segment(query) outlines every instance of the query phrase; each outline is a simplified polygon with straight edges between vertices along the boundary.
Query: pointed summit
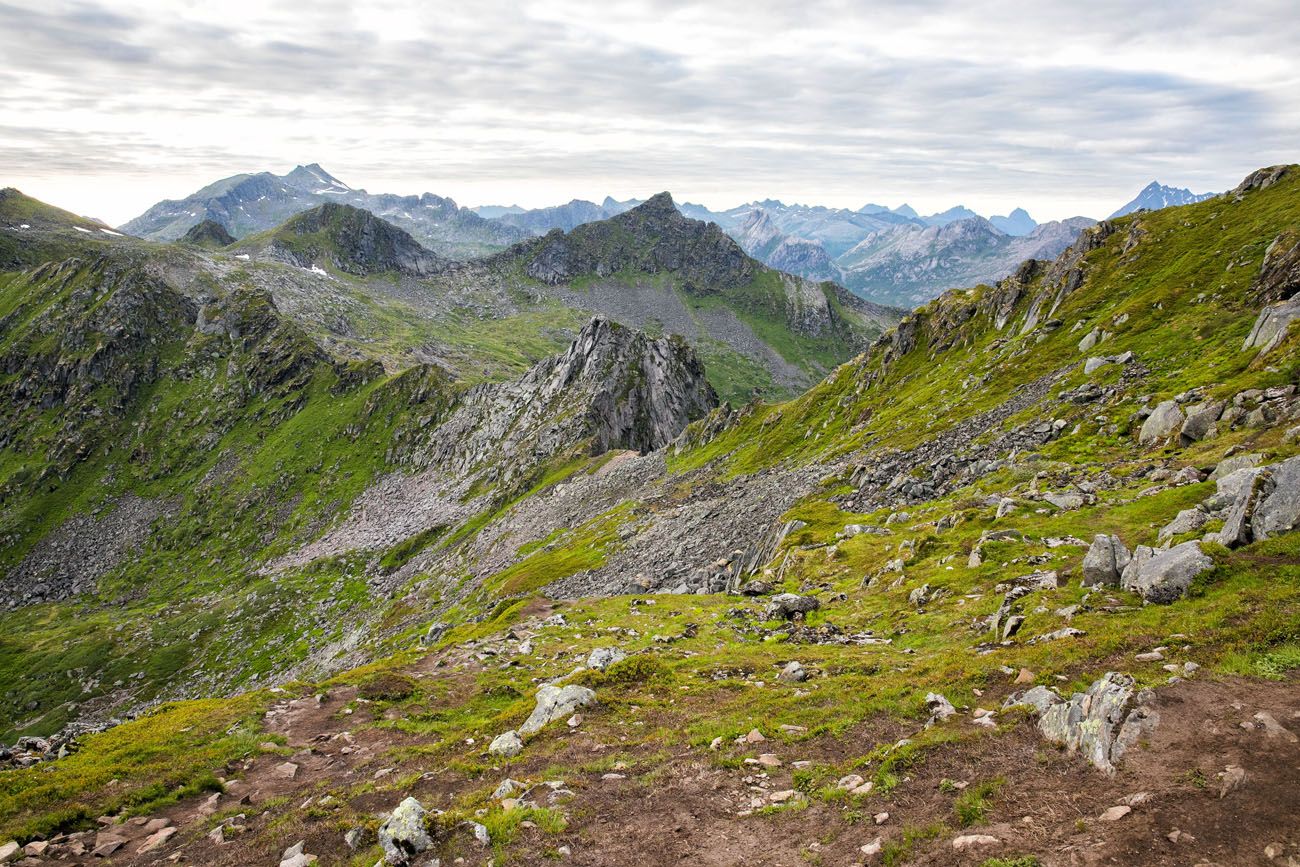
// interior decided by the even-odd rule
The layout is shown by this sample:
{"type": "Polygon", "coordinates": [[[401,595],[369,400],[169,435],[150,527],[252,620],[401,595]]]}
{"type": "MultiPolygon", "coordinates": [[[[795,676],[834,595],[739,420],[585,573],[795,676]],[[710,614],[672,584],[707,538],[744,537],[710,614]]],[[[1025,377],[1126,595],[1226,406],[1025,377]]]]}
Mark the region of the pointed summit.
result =
{"type": "Polygon", "coordinates": [[[1214,193],[1195,194],[1186,188],[1176,188],[1164,185],[1154,180],[1143,188],[1135,198],[1113,213],[1110,218],[1120,217],[1141,210],[1158,210],[1163,208],[1196,203],[1214,197],[1214,193]]]}

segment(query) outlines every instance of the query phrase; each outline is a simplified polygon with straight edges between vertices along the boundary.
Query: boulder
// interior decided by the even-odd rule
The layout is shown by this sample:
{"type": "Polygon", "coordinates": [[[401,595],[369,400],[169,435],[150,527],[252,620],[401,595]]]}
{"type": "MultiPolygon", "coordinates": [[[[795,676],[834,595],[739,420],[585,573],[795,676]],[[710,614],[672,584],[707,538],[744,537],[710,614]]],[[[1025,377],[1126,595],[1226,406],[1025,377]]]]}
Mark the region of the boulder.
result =
{"type": "Polygon", "coordinates": [[[626,658],[626,653],[617,647],[612,648],[596,648],[590,653],[586,664],[588,668],[603,671],[611,665],[626,658]]]}
{"type": "Polygon", "coordinates": [[[797,661],[791,661],[786,664],[778,675],[778,680],[790,683],[800,683],[808,680],[808,674],[805,668],[797,661]]]}
{"type": "Polygon", "coordinates": [[[523,744],[519,734],[513,729],[495,737],[488,749],[488,753],[506,758],[512,758],[522,752],[523,744]]]}
{"type": "Polygon", "coordinates": [[[1203,553],[1199,541],[1189,541],[1165,550],[1156,551],[1146,546],[1138,546],[1122,576],[1123,588],[1139,593],[1148,603],[1169,604],[1184,595],[1195,577],[1213,567],[1213,561],[1203,553]]]}
{"type": "Polygon", "coordinates": [[[1225,458],[1219,462],[1209,477],[1209,481],[1216,481],[1241,469],[1257,467],[1262,462],[1262,455],[1255,453],[1235,455],[1225,458]]]}
{"type": "Polygon", "coordinates": [[[1257,347],[1263,354],[1272,350],[1284,340],[1293,322],[1300,318],[1300,296],[1266,306],[1260,312],[1242,347],[1243,352],[1257,347]]]}
{"type": "Polygon", "coordinates": [[[1199,508],[1191,508],[1179,512],[1176,517],[1161,529],[1158,534],[1158,538],[1162,541],[1168,538],[1200,530],[1208,520],[1209,516],[1205,511],[1199,508]]]}
{"type": "Polygon", "coordinates": [[[519,733],[525,735],[537,733],[548,723],[569,715],[578,708],[596,703],[596,696],[593,690],[574,684],[558,687],[548,684],[539,689],[536,698],[536,705],[531,715],[519,729],[519,733]]]}
{"type": "Polygon", "coordinates": [[[1070,751],[1077,751],[1090,763],[1107,774],[1113,774],[1124,753],[1145,733],[1150,731],[1158,722],[1158,715],[1150,705],[1150,693],[1136,693],[1134,679],[1124,674],[1109,672],[1092,684],[1085,693],[1076,693],[1070,699],[1051,702],[1039,719],[1038,728],[1044,737],[1063,746],[1070,751]]]}
{"type": "Polygon", "coordinates": [[[1119,584],[1120,576],[1130,561],[1129,551],[1118,536],[1100,534],[1096,536],[1083,561],[1082,568],[1084,586],[1115,586],[1119,584]]]}
{"type": "Polygon", "coordinates": [[[1043,500],[1060,510],[1065,511],[1077,509],[1083,506],[1086,501],[1082,494],[1072,493],[1047,493],[1043,494],[1043,500]]]}
{"type": "Polygon", "coordinates": [[[1249,543],[1252,539],[1252,526],[1255,512],[1268,475],[1266,470],[1251,468],[1236,471],[1220,481],[1219,490],[1213,499],[1216,504],[1229,494],[1233,495],[1221,529],[1213,538],[1225,547],[1232,548],[1249,543]]]}
{"type": "Polygon", "coordinates": [[[1271,466],[1260,490],[1260,500],[1251,520],[1251,529],[1254,539],[1261,540],[1295,530],[1300,524],[1300,455],[1271,466]]]}
{"type": "Polygon", "coordinates": [[[409,863],[413,857],[429,849],[434,844],[426,828],[427,812],[420,802],[412,797],[406,797],[378,828],[378,840],[384,855],[384,862],[391,865],[404,865],[409,863]]]}
{"type": "Polygon", "coordinates": [[[1166,400],[1157,405],[1144,422],[1139,432],[1139,443],[1143,445],[1153,445],[1162,441],[1176,431],[1184,422],[1185,416],[1175,400],[1166,400]]]}
{"type": "Polygon", "coordinates": [[[788,593],[782,593],[773,597],[769,602],[764,617],[769,620],[791,619],[797,615],[802,615],[817,610],[820,606],[819,600],[815,597],[788,593]]]}
{"type": "Polygon", "coordinates": [[[1227,404],[1222,400],[1211,400],[1189,407],[1186,413],[1186,417],[1180,430],[1180,443],[1187,444],[1204,439],[1216,423],[1227,404]]]}
{"type": "Polygon", "coordinates": [[[1004,709],[1021,705],[1032,707],[1040,714],[1044,713],[1050,708],[1064,701],[1059,695],[1047,687],[1039,685],[1031,688],[1022,693],[1013,693],[1003,704],[1004,709]]]}

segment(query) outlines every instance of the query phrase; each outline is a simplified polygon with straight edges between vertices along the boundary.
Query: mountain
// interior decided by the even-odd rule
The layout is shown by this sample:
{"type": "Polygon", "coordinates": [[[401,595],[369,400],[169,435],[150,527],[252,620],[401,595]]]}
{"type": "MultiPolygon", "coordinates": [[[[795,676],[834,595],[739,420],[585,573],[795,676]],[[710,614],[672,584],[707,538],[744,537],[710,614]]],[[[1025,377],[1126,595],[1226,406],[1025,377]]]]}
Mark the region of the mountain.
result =
{"type": "Polygon", "coordinates": [[[959,205],[942,212],[937,213],[921,218],[927,225],[942,226],[961,220],[967,220],[980,216],[964,206],[959,205]]]}
{"type": "Polygon", "coordinates": [[[528,210],[518,205],[504,206],[485,205],[472,208],[475,213],[487,219],[495,219],[508,214],[520,214],[528,210]]]}
{"type": "Polygon", "coordinates": [[[237,248],[308,269],[332,269],[360,276],[399,271],[414,276],[429,276],[449,269],[451,263],[424,248],[408,233],[365,210],[334,202],[327,202],[291,218],[281,226],[267,233],[246,238],[237,248]]]}
{"type": "Polygon", "coordinates": [[[581,224],[606,219],[627,209],[616,203],[611,206],[599,205],[583,200],[575,199],[565,205],[524,211],[517,213],[504,214],[496,219],[500,222],[523,229],[534,235],[541,235],[553,229],[570,230],[581,224]]]}
{"type": "Polygon", "coordinates": [[[988,218],[990,223],[1008,235],[1023,236],[1032,233],[1039,224],[1022,208],[1016,208],[1008,216],[993,216],[988,218]]]}
{"type": "Polygon", "coordinates": [[[234,244],[236,239],[226,230],[225,226],[218,222],[210,219],[206,219],[191,227],[180,240],[187,243],[212,249],[219,249],[234,244]]]}
{"type": "Polygon", "coordinates": [[[760,208],[752,211],[744,223],[730,233],[733,237],[749,255],[779,270],[817,280],[837,280],[842,279],[839,271],[832,262],[829,255],[820,243],[790,236],[779,231],[774,225],[768,212],[760,208]]]}
{"type": "Polygon", "coordinates": [[[1215,193],[1194,194],[1189,189],[1164,186],[1157,181],[1153,181],[1138,193],[1136,197],[1111,215],[1111,219],[1129,214],[1139,210],[1157,210],[1169,207],[1191,204],[1213,198],[1215,193]]]}
{"type": "Polygon", "coordinates": [[[954,286],[993,282],[1011,273],[1026,259],[1053,259],[1073,243],[1081,231],[1094,223],[1084,217],[1041,224],[1023,237],[1010,236],[983,218],[975,217],[938,225],[923,226],[913,224],[873,233],[835,261],[843,275],[844,284],[860,294],[902,306],[919,304],[954,286]]]}
{"type": "Polygon", "coordinates": [[[236,175],[214,183],[181,200],[167,200],[154,205],[143,214],[120,227],[121,232],[163,242],[181,238],[189,228],[207,219],[220,223],[237,239],[272,229],[294,215],[315,208],[326,200],[370,211],[404,229],[423,244],[443,256],[461,258],[496,251],[527,236],[523,230],[481,217],[470,209],[460,208],[453,200],[428,193],[418,196],[375,194],[349,187],[315,163],[297,167],[281,177],[268,172],[236,175]]]}
{"type": "MultiPolygon", "coordinates": [[[[11,254],[0,272],[0,764],[0,857],[15,863],[231,864],[384,863],[693,863],[729,840],[717,863],[1047,864],[1062,860],[1234,864],[1266,838],[1273,863],[1293,856],[1300,601],[1300,166],[1271,166],[1216,200],[1129,215],[1088,227],[1053,261],[1029,260],[997,282],[950,290],[920,307],[785,402],[718,403],[704,356],[684,339],[586,315],[567,338],[510,374],[470,381],[439,362],[385,368],[392,344],[434,345],[440,331],[400,331],[415,321],[443,321],[485,359],[533,340],[527,317],[564,322],[563,297],[675,296],[705,317],[725,310],[782,346],[804,331],[777,332],[778,308],[806,327],[831,327],[845,296],[754,263],[719,228],[683,217],[664,194],[609,220],[524,241],[497,256],[434,275],[328,273],[242,253],[114,236],[14,191],[0,195],[0,239],[11,254]],[[336,353],[347,329],[370,355],[336,353]]],[[[997,229],[962,219],[918,230],[979,240],[997,229]]],[[[330,249],[353,260],[366,235],[326,233],[330,249]]]]}

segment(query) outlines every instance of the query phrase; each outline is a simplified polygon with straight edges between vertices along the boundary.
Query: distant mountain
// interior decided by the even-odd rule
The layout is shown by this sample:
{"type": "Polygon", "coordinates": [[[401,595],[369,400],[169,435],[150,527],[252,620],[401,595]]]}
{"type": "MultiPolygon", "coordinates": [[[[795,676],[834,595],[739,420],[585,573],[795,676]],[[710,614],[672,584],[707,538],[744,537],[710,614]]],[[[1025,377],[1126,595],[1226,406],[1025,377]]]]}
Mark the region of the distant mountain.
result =
{"type": "Polygon", "coordinates": [[[1141,190],[1135,198],[1110,215],[1111,219],[1141,210],[1157,210],[1168,207],[1191,204],[1212,198],[1217,193],[1208,193],[1196,194],[1185,188],[1176,188],[1160,184],[1158,181],[1153,181],[1141,190]]]}
{"type": "Polygon", "coordinates": [[[975,217],[942,225],[897,227],[870,235],[836,261],[843,274],[844,284],[859,294],[886,303],[909,307],[925,302],[949,288],[993,282],[1011,273],[1026,259],[1051,259],[1063,252],[1093,220],[1081,217],[1039,225],[1026,236],[1018,237],[1007,234],[982,217],[975,217]]]}
{"type": "Polygon", "coordinates": [[[470,208],[476,213],[486,219],[495,219],[508,214],[518,214],[523,213],[528,210],[518,205],[504,206],[487,205],[470,208]]]}
{"type": "Polygon", "coordinates": [[[1017,236],[1029,235],[1039,224],[1022,208],[1016,208],[1008,216],[993,216],[989,218],[989,222],[1008,235],[1017,236]]]}
{"type": "Polygon", "coordinates": [[[268,172],[236,175],[214,183],[181,200],[164,200],[121,227],[122,232],[154,240],[177,240],[193,226],[206,219],[221,223],[236,239],[272,229],[294,215],[311,209],[327,200],[365,209],[404,229],[424,245],[444,256],[463,258],[494,252],[529,236],[527,231],[498,221],[485,219],[470,209],[460,208],[453,200],[428,193],[418,196],[374,194],[350,187],[313,162],[280,176],[268,172]]]}
{"type": "Polygon", "coordinates": [[[969,219],[980,216],[964,206],[958,205],[945,211],[922,218],[927,225],[943,226],[956,221],[969,219]]]}
{"type": "Polygon", "coordinates": [[[785,234],[776,228],[769,213],[760,207],[752,211],[744,223],[730,233],[748,254],[774,268],[811,279],[840,281],[841,274],[820,242],[808,240],[785,234]]]}

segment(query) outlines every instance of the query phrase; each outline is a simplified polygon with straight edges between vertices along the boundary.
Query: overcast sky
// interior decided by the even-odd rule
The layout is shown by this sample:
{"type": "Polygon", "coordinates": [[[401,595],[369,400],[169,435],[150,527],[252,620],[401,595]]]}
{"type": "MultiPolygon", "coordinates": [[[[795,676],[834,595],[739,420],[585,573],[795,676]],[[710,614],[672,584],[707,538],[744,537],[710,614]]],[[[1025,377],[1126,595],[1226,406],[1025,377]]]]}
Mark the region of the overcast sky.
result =
{"type": "Polygon", "coordinates": [[[1105,216],[1152,179],[1201,191],[1225,190],[1256,166],[1300,159],[1300,19],[1293,0],[1022,2],[971,0],[846,0],[659,2],[320,0],[313,2],[0,0],[0,186],[10,185],[74,211],[120,223],[163,197],[180,198],[219,177],[317,162],[350,185],[376,192],[436,192],[466,204],[548,205],[577,198],[642,197],[667,188],[678,198],[721,208],[762,197],[841,206],[909,202],[924,213],[963,203],[987,215],[1022,205],[1040,220],[1076,215],[1105,216]]]}

